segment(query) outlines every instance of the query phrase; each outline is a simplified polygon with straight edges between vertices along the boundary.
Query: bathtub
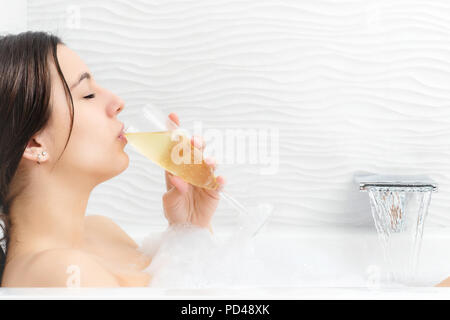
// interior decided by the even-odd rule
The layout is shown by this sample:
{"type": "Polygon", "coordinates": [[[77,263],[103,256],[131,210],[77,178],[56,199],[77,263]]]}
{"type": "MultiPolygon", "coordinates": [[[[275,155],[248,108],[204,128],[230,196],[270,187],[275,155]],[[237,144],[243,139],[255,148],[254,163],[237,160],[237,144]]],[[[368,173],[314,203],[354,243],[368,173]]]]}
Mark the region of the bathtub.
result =
{"type": "MultiPolygon", "coordinates": [[[[450,275],[450,230],[446,228],[431,228],[425,230],[419,266],[420,284],[415,286],[385,286],[373,281],[370,274],[382,261],[382,253],[374,228],[302,228],[266,226],[254,240],[255,253],[264,259],[272,257],[271,261],[280,261],[280,274],[288,272],[297,280],[287,284],[286,278],[277,282],[280,277],[276,275],[263,281],[259,286],[191,288],[113,288],[109,289],[99,288],[0,288],[0,299],[120,299],[223,299],[227,300],[246,299],[450,299],[450,289],[432,287],[450,275]],[[304,267],[300,273],[296,274],[295,267],[300,265],[304,267]]],[[[147,236],[142,232],[133,235],[138,244],[147,236]]],[[[216,237],[226,237],[230,233],[226,230],[216,231],[216,237]]],[[[156,228],[149,232],[161,232],[156,228]]]]}

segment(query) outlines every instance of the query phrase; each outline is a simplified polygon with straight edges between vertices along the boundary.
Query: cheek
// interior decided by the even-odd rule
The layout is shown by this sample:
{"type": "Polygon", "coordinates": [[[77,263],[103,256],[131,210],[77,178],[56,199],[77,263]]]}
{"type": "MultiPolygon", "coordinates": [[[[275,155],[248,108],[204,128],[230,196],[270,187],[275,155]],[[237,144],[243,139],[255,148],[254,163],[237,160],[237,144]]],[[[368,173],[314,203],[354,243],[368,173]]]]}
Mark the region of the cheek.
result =
{"type": "Polygon", "coordinates": [[[107,119],[97,116],[91,112],[89,115],[85,115],[80,112],[74,119],[74,123],[70,140],[70,153],[71,157],[74,161],[76,166],[87,168],[89,167],[98,169],[105,166],[108,159],[110,159],[109,153],[111,152],[112,144],[115,140],[109,135],[106,121],[107,119]]]}

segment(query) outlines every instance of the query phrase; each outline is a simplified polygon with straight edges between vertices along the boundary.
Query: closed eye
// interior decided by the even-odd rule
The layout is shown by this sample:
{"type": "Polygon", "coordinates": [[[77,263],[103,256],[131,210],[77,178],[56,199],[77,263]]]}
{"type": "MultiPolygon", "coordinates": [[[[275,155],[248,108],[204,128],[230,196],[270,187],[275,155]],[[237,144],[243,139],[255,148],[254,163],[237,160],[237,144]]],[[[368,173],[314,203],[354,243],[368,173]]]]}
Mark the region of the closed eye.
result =
{"type": "Polygon", "coordinates": [[[82,98],[87,99],[91,99],[95,98],[95,94],[94,93],[89,95],[88,95],[82,98]]]}

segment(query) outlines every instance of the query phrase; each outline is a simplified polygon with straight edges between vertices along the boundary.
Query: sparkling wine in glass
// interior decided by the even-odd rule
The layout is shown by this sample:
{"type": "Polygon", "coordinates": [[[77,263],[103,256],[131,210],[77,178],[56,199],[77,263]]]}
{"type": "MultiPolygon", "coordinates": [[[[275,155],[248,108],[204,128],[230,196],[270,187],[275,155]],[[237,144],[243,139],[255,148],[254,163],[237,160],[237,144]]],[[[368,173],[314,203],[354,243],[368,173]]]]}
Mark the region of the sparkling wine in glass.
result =
{"type": "MultiPolygon", "coordinates": [[[[146,157],[156,164],[173,174],[180,177],[187,182],[195,186],[212,190],[215,190],[219,185],[216,180],[213,169],[204,162],[202,150],[194,146],[191,142],[191,135],[162,113],[159,108],[151,104],[147,104],[142,106],[126,108],[121,116],[125,119],[125,135],[130,144],[146,157]]],[[[267,205],[264,210],[258,209],[258,213],[252,213],[232,196],[223,190],[219,192],[221,197],[228,201],[241,215],[242,220],[246,223],[245,231],[254,236],[262,227],[272,212],[272,210],[267,210],[267,205]]],[[[241,225],[241,231],[244,229],[241,225]]]]}

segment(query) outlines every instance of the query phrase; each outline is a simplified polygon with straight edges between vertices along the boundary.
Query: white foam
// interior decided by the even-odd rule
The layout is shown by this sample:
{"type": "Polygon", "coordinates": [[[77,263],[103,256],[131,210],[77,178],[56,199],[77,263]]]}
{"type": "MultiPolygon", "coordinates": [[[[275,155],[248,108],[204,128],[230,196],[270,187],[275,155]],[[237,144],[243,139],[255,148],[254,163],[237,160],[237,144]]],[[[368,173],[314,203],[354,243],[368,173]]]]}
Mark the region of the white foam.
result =
{"type": "Polygon", "coordinates": [[[291,241],[279,238],[275,241],[259,242],[257,246],[254,238],[241,230],[228,237],[218,237],[211,234],[209,230],[189,225],[178,225],[169,228],[164,232],[146,237],[142,244],[141,249],[144,253],[153,257],[152,264],[145,270],[152,275],[151,287],[168,288],[216,288],[263,287],[274,286],[278,287],[309,286],[351,286],[356,284],[360,286],[364,281],[360,276],[347,273],[342,274],[342,269],[335,268],[330,274],[329,261],[329,255],[314,251],[315,258],[311,262],[312,254],[303,257],[295,254],[291,241]]]}
{"type": "Polygon", "coordinates": [[[261,268],[262,262],[256,258],[250,239],[245,240],[244,237],[234,237],[234,239],[220,239],[213,235],[206,229],[188,225],[177,225],[168,228],[165,232],[148,237],[144,239],[141,249],[147,255],[153,256],[152,262],[146,271],[152,275],[151,287],[157,287],[200,288],[220,286],[232,286],[241,285],[248,282],[253,274],[261,268]]]}

